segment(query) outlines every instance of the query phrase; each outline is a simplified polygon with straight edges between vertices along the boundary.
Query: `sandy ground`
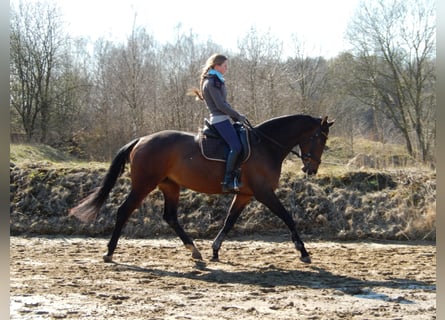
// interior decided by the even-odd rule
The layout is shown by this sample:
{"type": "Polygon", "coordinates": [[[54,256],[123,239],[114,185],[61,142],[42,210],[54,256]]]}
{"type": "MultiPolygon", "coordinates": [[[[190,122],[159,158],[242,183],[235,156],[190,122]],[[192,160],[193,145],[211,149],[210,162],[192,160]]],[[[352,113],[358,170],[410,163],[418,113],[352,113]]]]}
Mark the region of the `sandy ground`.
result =
{"type": "Polygon", "coordinates": [[[314,262],[310,265],[303,264],[288,237],[283,235],[263,237],[258,235],[246,238],[229,239],[224,243],[220,252],[221,262],[211,262],[211,240],[197,240],[196,244],[206,260],[206,264],[196,264],[178,239],[121,239],[114,257],[115,263],[102,263],[102,257],[109,239],[97,238],[78,238],[10,237],[10,319],[244,319],[430,319],[436,319],[436,247],[434,243],[377,243],[307,242],[306,246],[314,262]]]}

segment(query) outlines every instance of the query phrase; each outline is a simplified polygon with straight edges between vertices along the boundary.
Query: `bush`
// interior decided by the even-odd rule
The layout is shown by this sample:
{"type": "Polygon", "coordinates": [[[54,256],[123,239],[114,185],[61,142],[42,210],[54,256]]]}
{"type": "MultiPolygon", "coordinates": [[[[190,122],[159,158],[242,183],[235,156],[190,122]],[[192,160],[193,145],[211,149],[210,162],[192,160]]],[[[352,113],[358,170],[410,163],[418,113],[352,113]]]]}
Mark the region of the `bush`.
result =
{"type": "MultiPolygon", "coordinates": [[[[320,239],[362,239],[435,240],[435,211],[436,177],[434,172],[417,169],[413,170],[404,169],[388,171],[348,171],[338,174],[321,174],[317,178],[306,179],[286,169],[281,176],[281,185],[276,192],[297,223],[301,234],[320,239]]],[[[29,234],[53,234],[99,236],[111,234],[114,226],[115,212],[129,192],[130,182],[128,174],[124,174],[117,183],[96,222],[84,225],[68,214],[68,210],[100,184],[107,166],[54,165],[47,162],[10,164],[10,235],[29,234]]],[[[207,195],[185,190],[180,195],[179,220],[193,237],[214,237],[222,225],[232,197],[227,195],[207,195]]],[[[173,230],[162,220],[163,208],[163,198],[160,191],[153,191],[132,215],[122,234],[132,237],[155,237],[161,235],[173,235],[173,230]]],[[[263,233],[272,231],[287,232],[284,223],[257,201],[253,201],[246,207],[231,234],[263,233]]]]}

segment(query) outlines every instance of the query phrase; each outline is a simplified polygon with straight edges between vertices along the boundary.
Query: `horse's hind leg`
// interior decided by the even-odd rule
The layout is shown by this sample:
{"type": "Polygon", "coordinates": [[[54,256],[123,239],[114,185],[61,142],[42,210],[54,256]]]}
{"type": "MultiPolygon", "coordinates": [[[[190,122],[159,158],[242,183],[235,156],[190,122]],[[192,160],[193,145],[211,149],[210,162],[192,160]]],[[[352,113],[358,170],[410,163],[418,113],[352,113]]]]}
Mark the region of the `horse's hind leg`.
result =
{"type": "Polygon", "coordinates": [[[112,257],[116,247],[123,228],[131,214],[140,204],[145,197],[149,192],[139,193],[132,190],[126,199],[118,209],[117,214],[116,220],[115,227],[113,231],[112,236],[108,244],[108,249],[107,253],[103,256],[104,262],[112,262],[112,257]]]}
{"type": "Polygon", "coordinates": [[[202,260],[202,256],[201,254],[194,244],[192,240],[186,233],[182,227],[179,223],[177,217],[177,212],[179,200],[180,189],[179,185],[172,181],[168,179],[159,184],[159,189],[163,192],[165,204],[163,218],[175,232],[179,237],[187,248],[192,252],[192,258],[198,260],[202,260]]]}

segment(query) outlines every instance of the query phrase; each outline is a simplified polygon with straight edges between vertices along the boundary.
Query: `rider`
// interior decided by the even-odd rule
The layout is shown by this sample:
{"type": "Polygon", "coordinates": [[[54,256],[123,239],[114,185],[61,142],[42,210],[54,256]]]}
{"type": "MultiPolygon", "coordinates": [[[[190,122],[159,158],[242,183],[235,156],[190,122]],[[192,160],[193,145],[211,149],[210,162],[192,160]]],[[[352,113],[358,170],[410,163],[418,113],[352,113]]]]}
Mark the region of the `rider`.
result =
{"type": "Polygon", "coordinates": [[[200,81],[200,89],[193,89],[193,94],[197,95],[197,99],[205,101],[207,107],[210,112],[210,122],[215,128],[228,145],[230,149],[226,163],[224,180],[222,184],[222,188],[223,192],[236,192],[240,190],[236,180],[235,167],[239,156],[242,150],[242,146],[239,138],[233,126],[233,120],[243,123],[247,118],[235,110],[231,106],[226,100],[227,93],[225,83],[224,75],[228,69],[228,58],[220,54],[212,54],[208,59],[202,70],[200,81]]]}

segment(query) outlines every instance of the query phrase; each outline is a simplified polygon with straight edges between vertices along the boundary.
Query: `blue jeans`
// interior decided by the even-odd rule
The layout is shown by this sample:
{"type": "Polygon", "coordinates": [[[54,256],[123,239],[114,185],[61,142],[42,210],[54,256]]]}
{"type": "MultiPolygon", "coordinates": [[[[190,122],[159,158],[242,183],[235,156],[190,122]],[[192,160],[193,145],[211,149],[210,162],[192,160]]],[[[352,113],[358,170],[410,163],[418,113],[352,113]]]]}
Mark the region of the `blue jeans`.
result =
{"type": "Polygon", "coordinates": [[[233,126],[229,120],[226,120],[221,122],[215,123],[213,125],[228,145],[231,150],[238,155],[242,150],[242,146],[239,138],[233,126]]]}

